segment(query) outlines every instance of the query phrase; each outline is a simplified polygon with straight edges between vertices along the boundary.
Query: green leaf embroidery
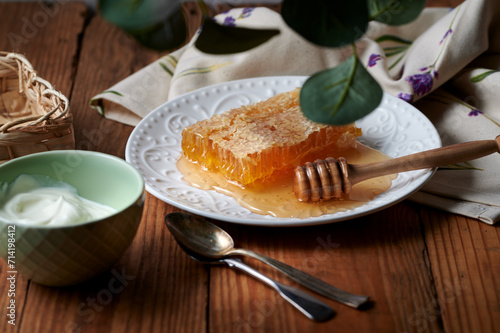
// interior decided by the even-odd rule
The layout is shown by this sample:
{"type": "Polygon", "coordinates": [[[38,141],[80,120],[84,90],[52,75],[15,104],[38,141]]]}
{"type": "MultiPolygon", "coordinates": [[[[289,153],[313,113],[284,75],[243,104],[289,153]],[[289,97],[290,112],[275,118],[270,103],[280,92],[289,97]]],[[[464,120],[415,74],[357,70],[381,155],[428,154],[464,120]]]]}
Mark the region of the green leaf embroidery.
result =
{"type": "Polygon", "coordinates": [[[218,69],[230,64],[232,62],[227,62],[225,63],[219,64],[215,64],[210,66],[202,67],[190,68],[183,71],[179,73],[178,77],[181,77],[189,75],[198,74],[203,74],[212,72],[218,69]]]}
{"type": "Polygon", "coordinates": [[[490,75],[495,73],[499,71],[491,70],[475,76],[470,79],[471,81],[471,82],[475,83],[479,82],[483,80],[490,75]]]}
{"type": "Polygon", "coordinates": [[[402,54],[395,62],[388,67],[389,70],[393,69],[404,57],[405,54],[402,54]]]}
{"type": "MultiPolygon", "coordinates": [[[[161,58],[160,60],[164,60],[168,62],[173,69],[175,69],[178,63],[178,59],[175,57],[169,54],[161,58]]],[[[167,65],[164,63],[160,61],[159,63],[160,67],[164,70],[171,76],[173,76],[174,75],[173,70],[169,69],[167,65]]]]}
{"type": "Polygon", "coordinates": [[[394,68],[404,57],[406,53],[412,44],[413,42],[400,37],[395,35],[382,35],[374,40],[379,43],[388,42],[392,42],[398,44],[402,44],[402,45],[386,47],[383,48],[385,55],[387,58],[399,55],[399,57],[387,68],[390,70],[394,68]]]}
{"type": "Polygon", "coordinates": [[[160,62],[159,63],[160,67],[162,67],[162,69],[166,71],[170,76],[173,76],[174,75],[173,71],[170,70],[164,63],[160,62]]]}
{"type": "Polygon", "coordinates": [[[475,167],[469,162],[463,162],[461,163],[452,164],[448,165],[439,167],[439,170],[473,170],[484,171],[484,169],[479,168],[475,167]]]}
{"type": "Polygon", "coordinates": [[[101,100],[97,99],[91,99],[89,102],[89,106],[96,110],[103,116],[105,115],[105,111],[103,106],[101,100]]]}
{"type": "Polygon", "coordinates": [[[174,56],[169,54],[161,58],[162,60],[166,60],[168,62],[174,67],[176,67],[178,63],[178,59],[174,56]]]}
{"type": "Polygon", "coordinates": [[[117,95],[121,97],[125,96],[124,95],[117,91],[111,90],[105,90],[107,91],[103,91],[101,94],[107,93],[111,93],[117,95]]]}
{"type": "Polygon", "coordinates": [[[390,47],[384,48],[384,50],[386,57],[390,57],[393,56],[406,52],[408,48],[408,46],[402,46],[398,47],[390,47]]]}

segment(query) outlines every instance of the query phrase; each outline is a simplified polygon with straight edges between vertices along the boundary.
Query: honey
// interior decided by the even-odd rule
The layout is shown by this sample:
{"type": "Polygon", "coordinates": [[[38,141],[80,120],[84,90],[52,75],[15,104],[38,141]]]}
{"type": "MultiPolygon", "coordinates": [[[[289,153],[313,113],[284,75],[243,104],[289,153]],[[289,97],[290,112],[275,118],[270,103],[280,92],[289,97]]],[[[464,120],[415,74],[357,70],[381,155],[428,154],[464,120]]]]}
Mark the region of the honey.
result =
{"type": "MultiPolygon", "coordinates": [[[[359,183],[352,187],[352,191],[341,200],[333,200],[314,202],[299,202],[295,196],[293,188],[293,176],[287,172],[270,180],[255,182],[250,185],[244,186],[227,180],[221,172],[202,170],[198,164],[190,161],[182,155],[177,164],[178,169],[183,175],[185,181],[194,187],[206,190],[214,190],[234,198],[240,205],[257,214],[266,215],[282,218],[307,218],[349,210],[363,205],[391,187],[392,180],[397,177],[393,175],[374,178],[359,183]]],[[[351,164],[358,164],[376,162],[390,158],[378,151],[365,146],[358,143],[355,147],[343,151],[342,155],[351,164]]],[[[323,155],[322,159],[331,155],[323,155]]],[[[338,156],[331,156],[338,159],[338,156]]]]}
{"type": "Polygon", "coordinates": [[[339,152],[355,146],[357,137],[361,135],[361,130],[353,125],[331,126],[315,123],[304,117],[298,101],[299,88],[292,91],[279,94],[264,101],[234,109],[188,126],[183,130],[181,146],[186,159],[197,163],[205,170],[219,172],[232,182],[245,186],[258,182],[273,181],[287,173],[291,172],[293,168],[320,157],[324,157],[327,152],[339,152]]]}

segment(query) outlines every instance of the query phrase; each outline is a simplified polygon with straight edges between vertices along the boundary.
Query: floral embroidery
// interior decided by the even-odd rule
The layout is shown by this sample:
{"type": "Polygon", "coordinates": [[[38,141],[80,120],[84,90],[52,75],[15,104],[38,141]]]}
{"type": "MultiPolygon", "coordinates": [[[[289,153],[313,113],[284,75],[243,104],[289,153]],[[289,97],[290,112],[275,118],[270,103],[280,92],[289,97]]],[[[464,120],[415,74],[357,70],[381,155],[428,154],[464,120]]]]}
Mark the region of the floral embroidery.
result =
{"type": "Polygon", "coordinates": [[[468,116],[471,117],[475,117],[482,116],[484,117],[496,125],[500,127],[500,123],[497,122],[497,121],[490,117],[482,111],[478,109],[470,104],[454,96],[442,96],[436,95],[431,98],[431,99],[436,100],[435,101],[449,105],[451,104],[450,101],[461,105],[468,109],[468,116]]]}
{"type": "Polygon", "coordinates": [[[440,46],[444,41],[445,41],[448,36],[448,35],[452,34],[453,30],[451,28],[447,30],[447,31],[439,43],[440,46]]]}
{"type": "Polygon", "coordinates": [[[390,70],[394,68],[405,56],[407,51],[410,47],[412,45],[412,41],[410,41],[394,35],[383,35],[374,40],[379,43],[386,42],[392,42],[392,46],[388,46],[383,48],[386,58],[392,58],[398,56],[398,58],[393,61],[392,64],[388,64],[388,69],[390,70]]]}
{"type": "Polygon", "coordinates": [[[442,45],[439,53],[436,58],[432,64],[426,67],[420,69],[421,73],[412,75],[405,78],[406,81],[410,83],[413,90],[414,94],[418,96],[422,96],[428,94],[432,89],[434,84],[434,80],[437,80],[439,77],[439,72],[435,69],[436,65],[442,54],[446,43],[448,38],[452,34],[453,30],[452,27],[454,23],[458,13],[461,7],[458,7],[452,20],[447,30],[439,44],[442,45]]]}
{"type": "Polygon", "coordinates": [[[246,7],[244,8],[243,8],[241,13],[238,17],[234,18],[235,17],[229,16],[225,17],[223,24],[225,26],[229,26],[234,27],[236,26],[236,22],[237,20],[249,17],[254,10],[256,8],[250,7],[246,7]]]}
{"type": "Polygon", "coordinates": [[[245,18],[250,16],[254,9],[253,7],[245,7],[247,8],[243,8],[242,13],[239,18],[245,18]]]}
{"type": "Polygon", "coordinates": [[[433,66],[429,67],[425,67],[420,69],[420,71],[428,71],[429,74],[432,73],[432,76],[436,79],[438,79],[439,75],[437,71],[434,68],[433,70],[433,66]]]}
{"type": "Polygon", "coordinates": [[[430,69],[428,71],[426,67],[420,70],[427,70],[423,73],[419,74],[415,74],[404,79],[411,84],[414,93],[418,96],[422,96],[428,93],[432,90],[433,84],[433,79],[438,77],[437,71],[430,69]]]}
{"type": "Polygon", "coordinates": [[[413,95],[412,94],[404,93],[399,93],[397,97],[407,102],[411,102],[413,97],[413,95]]]}
{"type": "Polygon", "coordinates": [[[469,116],[479,116],[477,115],[482,114],[484,113],[480,110],[478,109],[474,109],[470,111],[468,115],[469,116]]]}
{"type": "Polygon", "coordinates": [[[231,17],[232,16],[227,16],[224,20],[223,25],[226,26],[230,26],[235,27],[236,25],[235,20],[236,22],[235,18],[231,17]]]}
{"type": "Polygon", "coordinates": [[[372,67],[376,65],[378,61],[380,61],[382,58],[383,57],[379,54],[371,54],[369,59],[368,66],[368,67],[372,67]]]}

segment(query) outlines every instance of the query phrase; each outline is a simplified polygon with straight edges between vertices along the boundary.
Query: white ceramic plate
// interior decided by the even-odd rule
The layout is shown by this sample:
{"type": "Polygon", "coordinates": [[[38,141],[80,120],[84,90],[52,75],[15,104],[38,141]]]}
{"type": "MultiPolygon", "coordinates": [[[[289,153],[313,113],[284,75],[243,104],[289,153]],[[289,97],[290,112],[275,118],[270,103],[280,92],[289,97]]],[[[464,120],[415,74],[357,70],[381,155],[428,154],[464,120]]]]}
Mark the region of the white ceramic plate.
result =
{"type": "MultiPolygon", "coordinates": [[[[423,170],[401,173],[393,182],[391,188],[364,205],[351,210],[307,219],[291,218],[278,218],[253,213],[239,205],[234,199],[214,191],[207,191],[194,188],[184,182],[175,164],[181,153],[181,132],[183,128],[197,121],[209,118],[214,114],[269,98],[278,93],[288,91],[302,85],[306,78],[301,76],[287,76],[246,79],[219,84],[191,92],[164,104],[153,111],[138,124],[131,134],[126,147],[126,160],[139,169],[144,177],[147,191],[159,199],[184,210],[207,217],[240,224],[267,226],[297,226],[323,224],[349,219],[365,215],[392,205],[406,198],[420,188],[432,175],[434,170],[423,170]]],[[[373,112],[356,123],[364,131],[359,140],[366,145],[375,148],[392,157],[396,157],[442,146],[440,138],[434,126],[421,112],[401,99],[385,94],[379,107],[373,112]]]]}

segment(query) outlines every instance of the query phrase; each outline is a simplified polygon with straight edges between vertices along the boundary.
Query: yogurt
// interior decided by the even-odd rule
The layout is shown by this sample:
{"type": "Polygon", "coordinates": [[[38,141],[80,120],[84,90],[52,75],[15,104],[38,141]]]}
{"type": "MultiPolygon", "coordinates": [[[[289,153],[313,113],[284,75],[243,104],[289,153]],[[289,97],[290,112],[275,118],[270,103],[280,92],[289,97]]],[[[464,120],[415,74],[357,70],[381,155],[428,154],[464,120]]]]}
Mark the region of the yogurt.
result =
{"type": "Polygon", "coordinates": [[[77,224],[99,219],[113,214],[117,210],[84,198],[78,195],[77,190],[69,184],[56,181],[48,177],[33,175],[21,175],[13,182],[9,184],[5,183],[0,185],[0,218],[16,223],[22,223],[34,225],[56,225],[60,226],[77,224]]]}

